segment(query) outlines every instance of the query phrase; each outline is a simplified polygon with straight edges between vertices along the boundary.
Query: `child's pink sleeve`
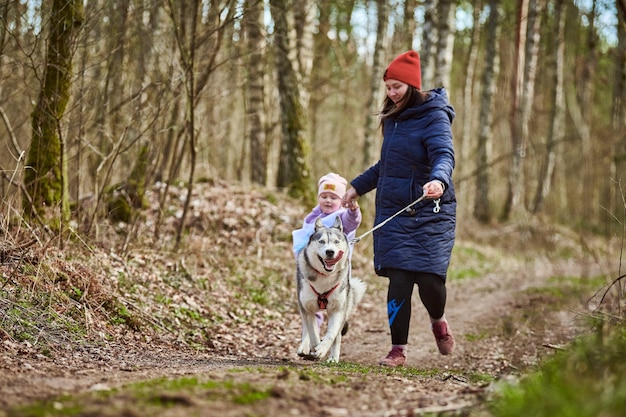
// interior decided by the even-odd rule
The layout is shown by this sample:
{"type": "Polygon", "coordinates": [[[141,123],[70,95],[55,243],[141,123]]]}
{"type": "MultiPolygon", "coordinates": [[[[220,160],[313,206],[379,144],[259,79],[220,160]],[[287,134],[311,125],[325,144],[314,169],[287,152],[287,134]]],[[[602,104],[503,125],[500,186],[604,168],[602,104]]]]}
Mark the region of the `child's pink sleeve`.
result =
{"type": "Polygon", "coordinates": [[[357,210],[353,210],[347,209],[340,215],[342,221],[344,234],[348,234],[357,230],[362,220],[362,215],[359,207],[357,210]]]}

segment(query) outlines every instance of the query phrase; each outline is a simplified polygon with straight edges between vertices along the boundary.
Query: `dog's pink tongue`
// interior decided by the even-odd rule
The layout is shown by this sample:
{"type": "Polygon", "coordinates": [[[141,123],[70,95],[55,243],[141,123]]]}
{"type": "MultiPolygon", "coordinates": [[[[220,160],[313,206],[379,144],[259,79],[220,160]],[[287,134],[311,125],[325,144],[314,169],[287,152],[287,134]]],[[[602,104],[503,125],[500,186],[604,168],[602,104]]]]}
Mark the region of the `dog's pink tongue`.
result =
{"type": "Polygon", "coordinates": [[[340,261],[344,254],[344,252],[343,251],[339,251],[337,257],[333,259],[328,259],[324,262],[329,266],[333,266],[339,261],[340,261]]]}

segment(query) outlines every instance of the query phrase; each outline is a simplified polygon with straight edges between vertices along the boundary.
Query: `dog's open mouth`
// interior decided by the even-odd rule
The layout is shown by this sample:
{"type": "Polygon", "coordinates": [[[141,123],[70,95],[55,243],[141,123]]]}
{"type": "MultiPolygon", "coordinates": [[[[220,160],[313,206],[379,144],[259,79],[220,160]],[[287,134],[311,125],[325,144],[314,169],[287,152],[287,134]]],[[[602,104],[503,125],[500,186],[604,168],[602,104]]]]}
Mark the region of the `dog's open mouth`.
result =
{"type": "Polygon", "coordinates": [[[335,264],[341,260],[344,254],[344,252],[340,250],[335,258],[325,258],[319,257],[320,261],[324,264],[324,269],[328,272],[332,272],[334,268],[335,264]]]}

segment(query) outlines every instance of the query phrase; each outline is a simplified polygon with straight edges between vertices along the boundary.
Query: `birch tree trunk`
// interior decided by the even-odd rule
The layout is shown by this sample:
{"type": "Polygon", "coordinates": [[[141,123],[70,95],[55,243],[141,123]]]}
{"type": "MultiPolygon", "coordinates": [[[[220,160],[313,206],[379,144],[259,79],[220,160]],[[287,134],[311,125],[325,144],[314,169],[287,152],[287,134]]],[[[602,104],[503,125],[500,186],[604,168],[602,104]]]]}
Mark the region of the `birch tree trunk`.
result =
{"type": "Polygon", "coordinates": [[[491,219],[491,210],[489,198],[490,185],[489,178],[489,163],[491,156],[493,112],[493,99],[496,89],[496,83],[500,69],[499,50],[500,28],[500,0],[489,0],[489,7],[490,12],[486,25],[486,43],[484,71],[482,75],[478,139],[476,155],[476,164],[477,168],[475,197],[473,215],[479,222],[488,223],[491,219]]]}
{"type": "Polygon", "coordinates": [[[434,84],[435,72],[435,66],[437,42],[438,37],[436,19],[436,8],[437,0],[424,0],[423,4],[424,12],[424,21],[422,31],[422,44],[420,52],[420,58],[422,77],[422,85],[425,90],[434,84]]]}
{"type": "Polygon", "coordinates": [[[250,146],[250,177],[251,181],[261,185],[267,185],[267,158],[268,152],[265,131],[264,92],[264,62],[263,57],[265,49],[265,42],[262,30],[264,26],[263,17],[264,5],[262,0],[246,0],[244,7],[246,12],[244,17],[246,30],[248,51],[247,56],[247,87],[246,91],[247,113],[247,129],[250,146]]]}
{"type": "Polygon", "coordinates": [[[564,0],[556,0],[554,6],[554,13],[553,46],[550,50],[554,51],[553,56],[553,73],[551,99],[551,109],[550,126],[546,143],[546,150],[545,154],[538,177],[537,187],[531,208],[531,212],[537,213],[542,210],[543,204],[551,189],[556,165],[557,150],[564,138],[565,127],[564,123],[565,105],[564,92],[565,36],[565,14],[563,8],[564,0]]]}
{"type": "MultiPolygon", "coordinates": [[[[526,145],[529,141],[530,129],[530,122],[533,110],[533,104],[534,100],[538,57],[540,43],[541,27],[541,18],[545,0],[529,0],[529,6],[527,32],[526,48],[523,83],[521,112],[523,153],[526,154],[526,145]]],[[[524,167],[524,163],[527,159],[522,159],[522,179],[526,178],[524,167]]],[[[522,182],[521,192],[526,189],[526,184],[522,182]]],[[[526,205],[524,200],[520,200],[520,204],[526,205]]],[[[542,182],[541,177],[537,181],[542,182]]]]}
{"type": "Polygon", "coordinates": [[[306,116],[300,100],[300,87],[297,74],[289,58],[291,50],[289,43],[289,29],[287,15],[290,4],[289,0],[270,0],[270,8],[274,24],[275,57],[276,61],[278,89],[280,100],[281,114],[282,138],[277,179],[277,186],[286,188],[291,197],[302,198],[310,205],[315,201],[314,183],[310,167],[310,142],[306,135],[306,116]]]}
{"type": "Polygon", "coordinates": [[[67,169],[64,151],[64,143],[61,133],[61,123],[70,95],[72,72],[72,60],[76,38],[84,20],[84,8],[82,0],[53,0],[50,18],[50,35],[47,48],[45,74],[37,102],[31,116],[32,130],[32,140],[27,159],[28,168],[25,172],[25,186],[30,198],[24,198],[26,214],[38,213],[43,214],[46,208],[60,208],[60,220],[64,222],[69,220],[69,208],[67,192],[67,169]]]}
{"type": "Polygon", "coordinates": [[[300,102],[304,109],[308,108],[310,99],[310,92],[308,88],[313,67],[314,53],[313,23],[317,15],[317,9],[313,0],[291,0],[293,3],[293,25],[290,25],[295,36],[295,46],[290,52],[291,61],[295,66],[296,73],[300,87],[300,102]]]}
{"type": "Polygon", "coordinates": [[[437,5],[436,36],[436,52],[434,61],[435,65],[432,84],[424,86],[425,90],[436,87],[446,87],[450,90],[450,77],[453,58],[454,40],[454,27],[456,8],[456,0],[439,0],[437,5]]]}
{"type": "Polygon", "coordinates": [[[455,0],[426,0],[424,3],[424,21],[422,39],[422,49],[420,52],[420,58],[422,69],[422,89],[427,90],[437,87],[450,87],[450,76],[452,61],[452,57],[454,42],[454,31],[453,31],[456,6],[455,0]]]}

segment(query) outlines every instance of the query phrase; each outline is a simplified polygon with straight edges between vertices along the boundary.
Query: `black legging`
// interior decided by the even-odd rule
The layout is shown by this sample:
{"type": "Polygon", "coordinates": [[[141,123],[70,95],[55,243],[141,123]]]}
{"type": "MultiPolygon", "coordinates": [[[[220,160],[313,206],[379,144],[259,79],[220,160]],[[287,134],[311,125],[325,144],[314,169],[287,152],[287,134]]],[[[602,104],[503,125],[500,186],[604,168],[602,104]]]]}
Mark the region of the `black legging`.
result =
{"type": "Polygon", "coordinates": [[[431,318],[438,319],[444,315],[447,295],[444,278],[435,274],[392,269],[388,271],[389,279],[387,302],[389,323],[392,339],[392,344],[397,345],[407,344],[411,314],[411,301],[414,285],[417,284],[420,298],[428,313],[431,318]]]}

